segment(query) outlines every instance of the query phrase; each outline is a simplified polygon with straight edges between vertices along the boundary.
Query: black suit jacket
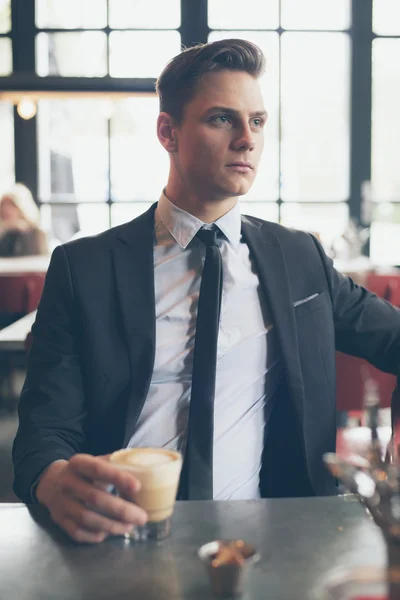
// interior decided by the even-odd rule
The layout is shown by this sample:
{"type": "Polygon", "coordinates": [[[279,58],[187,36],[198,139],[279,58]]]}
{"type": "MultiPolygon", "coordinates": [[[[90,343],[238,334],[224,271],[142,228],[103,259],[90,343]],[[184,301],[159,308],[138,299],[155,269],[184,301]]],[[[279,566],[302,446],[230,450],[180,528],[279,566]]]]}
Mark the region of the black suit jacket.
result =
{"type": "MultiPolygon", "coordinates": [[[[153,251],[155,206],[133,221],[91,238],[83,238],[58,247],[54,251],[33,330],[33,344],[29,355],[27,375],[19,406],[20,423],[13,449],[15,472],[15,491],[23,501],[30,501],[30,487],[42,470],[55,459],[67,458],[80,451],[96,455],[110,452],[121,447],[128,441],[145,401],[152,374],[155,351],[155,312],[153,251]]],[[[285,376],[266,431],[260,486],[262,496],[322,495],[336,493],[335,483],[322,464],[322,454],[335,449],[335,349],[366,358],[379,368],[397,375],[400,363],[400,311],[336,272],[316,239],[308,233],[292,230],[252,217],[242,217],[242,232],[271,308],[281,347],[285,370],[285,376]],[[294,307],[296,302],[315,294],[315,298],[294,307]]]]}

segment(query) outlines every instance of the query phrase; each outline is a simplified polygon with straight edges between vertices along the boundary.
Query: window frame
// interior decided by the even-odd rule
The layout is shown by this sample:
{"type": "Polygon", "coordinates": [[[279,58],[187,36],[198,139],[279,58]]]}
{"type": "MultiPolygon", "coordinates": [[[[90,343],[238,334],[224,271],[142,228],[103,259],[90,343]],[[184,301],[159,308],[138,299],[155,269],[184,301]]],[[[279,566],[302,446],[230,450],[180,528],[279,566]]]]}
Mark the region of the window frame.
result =
{"type": "MultiPolygon", "coordinates": [[[[372,10],[373,0],[352,0],[352,22],[349,30],[345,30],[350,36],[351,52],[350,83],[350,173],[349,216],[359,224],[368,225],[363,208],[363,183],[371,179],[371,109],[372,87],[372,41],[376,36],[372,29],[372,10]]],[[[40,31],[35,24],[35,3],[24,0],[11,0],[13,72],[10,76],[0,78],[0,88],[4,93],[25,91],[43,93],[73,94],[78,92],[139,94],[144,93],[154,93],[155,79],[124,79],[107,76],[89,78],[67,77],[40,77],[35,74],[35,36],[40,31]]],[[[16,180],[23,182],[32,190],[34,197],[38,199],[38,158],[36,117],[26,121],[20,118],[14,106],[15,168],[16,180]]],[[[206,42],[210,31],[207,20],[208,0],[181,0],[181,26],[176,30],[180,33],[182,48],[201,42],[206,42]]],[[[279,197],[277,201],[280,219],[283,200],[279,197]]],[[[110,196],[107,201],[109,208],[110,224],[112,200],[110,196]]],[[[110,27],[95,30],[111,33],[110,27]]],[[[275,29],[281,37],[285,30],[281,28],[275,29]]],[[[314,200],[303,204],[314,204],[319,201],[314,200]]],[[[338,203],[325,201],[326,205],[338,203]]],[[[50,32],[59,30],[45,29],[50,32]]],[[[72,31],[87,31],[77,29],[72,31]]],[[[53,202],[58,205],[63,203],[53,202]]]]}

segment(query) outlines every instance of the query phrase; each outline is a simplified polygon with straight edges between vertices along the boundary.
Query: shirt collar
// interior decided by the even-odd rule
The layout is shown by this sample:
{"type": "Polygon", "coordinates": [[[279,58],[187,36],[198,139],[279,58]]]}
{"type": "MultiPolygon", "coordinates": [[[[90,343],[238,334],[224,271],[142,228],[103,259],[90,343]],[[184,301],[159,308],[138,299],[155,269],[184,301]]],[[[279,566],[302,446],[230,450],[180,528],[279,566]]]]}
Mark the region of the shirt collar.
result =
{"type": "MultiPolygon", "coordinates": [[[[207,224],[198,218],[173,204],[167,197],[163,191],[158,202],[156,214],[156,226],[160,220],[176,241],[182,248],[186,248],[189,243],[195,236],[200,228],[207,224]]],[[[214,222],[232,245],[236,250],[240,242],[241,232],[241,217],[239,201],[233,208],[221,217],[214,222]]]]}

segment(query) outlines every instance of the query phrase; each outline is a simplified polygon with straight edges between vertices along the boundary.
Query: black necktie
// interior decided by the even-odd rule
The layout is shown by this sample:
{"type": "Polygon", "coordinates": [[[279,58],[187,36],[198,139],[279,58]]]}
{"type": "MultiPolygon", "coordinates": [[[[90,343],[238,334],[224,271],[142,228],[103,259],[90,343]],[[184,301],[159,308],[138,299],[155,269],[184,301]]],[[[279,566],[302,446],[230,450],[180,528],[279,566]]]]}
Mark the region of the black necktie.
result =
{"type": "Polygon", "coordinates": [[[180,497],[191,500],[213,499],[213,444],[214,422],[214,403],[217,351],[222,285],[222,258],[217,242],[218,228],[214,225],[212,230],[203,228],[198,231],[197,236],[206,246],[206,253],[199,298],[193,361],[191,395],[189,409],[188,436],[182,476],[181,492],[180,497]]]}

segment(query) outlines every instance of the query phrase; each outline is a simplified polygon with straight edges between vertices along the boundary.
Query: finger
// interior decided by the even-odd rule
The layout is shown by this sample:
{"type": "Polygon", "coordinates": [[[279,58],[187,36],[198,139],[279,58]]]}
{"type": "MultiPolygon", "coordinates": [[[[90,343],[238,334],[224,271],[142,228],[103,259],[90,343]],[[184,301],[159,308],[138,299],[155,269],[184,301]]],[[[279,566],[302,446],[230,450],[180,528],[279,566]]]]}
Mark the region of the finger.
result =
{"type": "Polygon", "coordinates": [[[83,504],[110,518],[125,524],[130,524],[143,525],[148,521],[146,512],[129,500],[128,501],[108,493],[86,481],[76,476],[66,477],[62,484],[63,491],[78,500],[83,504]]]}
{"type": "MultiPolygon", "coordinates": [[[[103,481],[93,481],[93,484],[101,489],[102,489],[110,493],[112,493],[114,489],[115,489],[113,485],[103,481]]],[[[109,453],[110,454],[96,456],[100,459],[108,462],[111,455],[111,453],[109,453]]]]}
{"type": "Polygon", "coordinates": [[[103,481],[116,486],[123,495],[133,500],[135,494],[140,488],[140,481],[131,473],[122,470],[105,460],[98,457],[94,457],[90,455],[81,454],[77,454],[69,460],[70,467],[72,471],[87,479],[103,481]]]}
{"type": "Polygon", "coordinates": [[[66,518],[57,524],[75,541],[81,543],[99,543],[103,541],[108,535],[104,533],[99,533],[91,532],[81,528],[71,519],[66,518]]]}
{"type": "Polygon", "coordinates": [[[74,502],[69,505],[65,515],[66,518],[74,522],[80,531],[81,530],[109,535],[123,535],[132,531],[132,525],[110,519],[86,507],[78,502],[74,502]]]}

